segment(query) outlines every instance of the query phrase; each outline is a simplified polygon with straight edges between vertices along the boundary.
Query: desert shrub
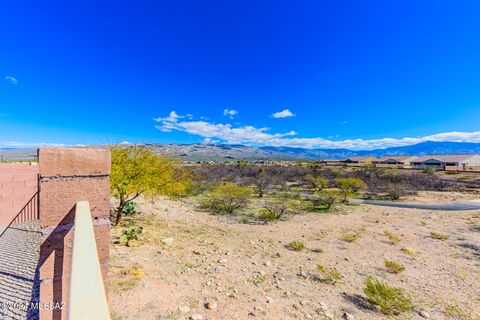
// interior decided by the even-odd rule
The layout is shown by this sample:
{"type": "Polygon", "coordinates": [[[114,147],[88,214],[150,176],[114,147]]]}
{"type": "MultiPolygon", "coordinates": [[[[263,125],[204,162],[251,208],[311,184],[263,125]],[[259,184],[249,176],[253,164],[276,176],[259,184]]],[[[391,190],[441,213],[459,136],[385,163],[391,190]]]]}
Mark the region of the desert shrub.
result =
{"type": "Polygon", "coordinates": [[[405,253],[411,256],[415,256],[417,254],[414,249],[407,247],[400,249],[405,253]]]}
{"type": "Polygon", "coordinates": [[[140,281],[144,277],[144,273],[138,264],[134,266],[129,268],[124,268],[120,270],[121,279],[116,279],[112,281],[112,285],[115,290],[122,291],[127,291],[133,289],[140,281]]]}
{"type": "Polygon", "coordinates": [[[404,271],[405,269],[406,268],[402,265],[394,261],[386,259],[384,259],[384,263],[386,268],[388,272],[395,274],[397,274],[404,271]]]}
{"type": "Polygon", "coordinates": [[[259,172],[254,175],[254,181],[253,183],[258,197],[263,197],[265,193],[269,190],[274,183],[274,176],[268,175],[264,170],[260,170],[259,172]]]}
{"type": "Polygon", "coordinates": [[[133,240],[138,240],[138,235],[142,234],[144,228],[136,226],[132,226],[130,227],[122,230],[119,240],[120,244],[124,244],[128,247],[130,246],[130,242],[133,240]]]}
{"type": "Polygon", "coordinates": [[[133,202],[129,202],[124,206],[123,211],[123,212],[126,216],[130,216],[135,214],[136,212],[137,214],[137,203],[132,201],[133,202]]]}
{"type": "Polygon", "coordinates": [[[391,315],[398,314],[402,312],[411,310],[413,309],[413,305],[411,300],[405,293],[401,288],[397,288],[389,285],[378,280],[368,277],[365,281],[365,285],[364,292],[369,302],[380,307],[381,312],[386,315],[391,315]]]}
{"type": "Polygon", "coordinates": [[[398,244],[401,240],[402,239],[398,236],[392,233],[387,230],[384,230],[384,233],[390,241],[394,244],[398,244]]]}
{"type": "Polygon", "coordinates": [[[461,307],[454,303],[449,303],[451,304],[447,304],[444,308],[445,312],[450,316],[456,319],[463,320],[472,320],[471,314],[469,311],[462,308],[461,307]]]}
{"type": "Polygon", "coordinates": [[[325,230],[323,230],[313,233],[313,235],[317,240],[321,240],[325,238],[328,234],[329,233],[325,230]]]}
{"type": "Polygon", "coordinates": [[[258,218],[263,221],[267,222],[272,221],[279,220],[286,217],[289,214],[293,214],[293,209],[292,211],[291,206],[287,201],[273,200],[265,203],[263,207],[260,211],[258,218]]]}
{"type": "Polygon", "coordinates": [[[233,183],[227,183],[217,187],[208,192],[206,196],[200,200],[201,207],[214,213],[218,213],[231,214],[235,212],[235,210],[244,208],[248,205],[251,195],[251,191],[249,187],[245,186],[239,186],[233,183]]]}
{"type": "Polygon", "coordinates": [[[267,280],[266,276],[262,275],[260,275],[256,276],[256,277],[252,279],[252,283],[256,286],[258,286],[265,282],[267,280]]]}
{"type": "Polygon", "coordinates": [[[427,167],[423,170],[423,173],[427,175],[432,175],[432,177],[437,170],[435,167],[429,166],[427,167]]]}
{"type": "Polygon", "coordinates": [[[354,231],[344,230],[342,233],[342,237],[344,241],[351,243],[356,242],[360,237],[360,232],[356,231],[354,231]]]}
{"type": "Polygon", "coordinates": [[[293,251],[300,251],[304,250],[305,246],[304,246],[303,242],[295,240],[287,244],[287,248],[293,251]]]}
{"type": "Polygon", "coordinates": [[[330,284],[334,284],[340,280],[341,280],[343,276],[342,275],[336,268],[332,267],[326,267],[320,264],[316,264],[318,265],[316,266],[317,270],[320,274],[319,280],[322,282],[330,284]]]}
{"type": "Polygon", "coordinates": [[[387,198],[391,200],[397,200],[401,198],[403,196],[407,195],[407,191],[405,188],[405,186],[399,183],[389,183],[386,188],[387,198]]]}
{"type": "Polygon", "coordinates": [[[305,179],[312,187],[313,188],[317,190],[321,190],[324,188],[328,187],[329,183],[329,181],[327,178],[319,176],[315,176],[311,174],[309,174],[305,176],[305,179]]]}
{"type": "Polygon", "coordinates": [[[247,217],[242,217],[239,219],[239,223],[243,224],[247,224],[250,223],[250,219],[247,217]]]}
{"type": "Polygon", "coordinates": [[[190,182],[186,183],[185,190],[185,195],[188,196],[197,196],[205,192],[211,188],[212,188],[211,182],[205,181],[200,182],[194,181],[188,181],[190,182]]]}
{"type": "Polygon", "coordinates": [[[338,193],[334,191],[330,190],[323,190],[316,192],[316,194],[317,198],[312,201],[314,206],[316,207],[320,206],[323,207],[328,210],[329,209],[338,201],[338,193]]]}
{"type": "Polygon", "coordinates": [[[430,235],[433,238],[439,240],[444,241],[450,238],[446,235],[442,234],[438,232],[431,232],[430,235]]]}
{"type": "Polygon", "coordinates": [[[459,175],[460,173],[456,171],[445,171],[445,174],[448,175],[459,175]]]}
{"type": "Polygon", "coordinates": [[[336,186],[340,189],[343,199],[342,198],[343,203],[348,201],[348,197],[350,197],[361,189],[365,188],[366,184],[360,179],[356,178],[339,178],[335,179],[336,186]]]}

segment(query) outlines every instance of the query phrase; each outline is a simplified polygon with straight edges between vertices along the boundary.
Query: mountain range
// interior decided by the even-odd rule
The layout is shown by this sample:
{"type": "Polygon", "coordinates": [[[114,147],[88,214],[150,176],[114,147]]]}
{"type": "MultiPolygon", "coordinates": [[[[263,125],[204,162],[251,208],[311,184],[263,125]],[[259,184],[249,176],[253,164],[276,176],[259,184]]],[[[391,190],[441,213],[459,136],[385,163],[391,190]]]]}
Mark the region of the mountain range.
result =
{"type": "MultiPolygon", "coordinates": [[[[160,154],[170,154],[189,161],[205,161],[214,160],[218,161],[227,160],[264,160],[268,159],[275,160],[323,159],[343,159],[354,156],[374,156],[379,157],[383,156],[412,155],[420,156],[424,155],[455,154],[480,154],[480,143],[452,142],[438,142],[428,141],[422,143],[406,146],[372,150],[326,149],[312,149],[281,147],[260,147],[241,145],[217,144],[148,144],[155,147],[160,154]]],[[[24,160],[31,157],[37,153],[32,149],[26,149],[0,148],[0,159],[9,160],[24,160]]]]}
{"type": "Polygon", "coordinates": [[[343,159],[354,156],[373,156],[377,157],[401,155],[415,155],[417,156],[439,154],[480,154],[480,143],[448,142],[438,142],[428,141],[421,143],[408,146],[371,150],[328,149],[312,149],[281,147],[259,147],[240,145],[216,144],[158,144],[154,145],[160,153],[171,154],[190,160],[247,159],[263,159],[286,160],[309,159],[343,159]]]}

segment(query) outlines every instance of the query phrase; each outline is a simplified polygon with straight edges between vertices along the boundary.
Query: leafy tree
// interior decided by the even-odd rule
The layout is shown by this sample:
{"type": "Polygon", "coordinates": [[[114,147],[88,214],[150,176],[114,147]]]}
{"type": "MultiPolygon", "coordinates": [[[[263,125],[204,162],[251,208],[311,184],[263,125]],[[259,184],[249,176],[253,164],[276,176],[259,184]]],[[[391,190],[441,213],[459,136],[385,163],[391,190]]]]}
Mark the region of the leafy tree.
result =
{"type": "Polygon", "coordinates": [[[342,194],[343,198],[343,202],[347,202],[348,201],[348,197],[352,196],[353,194],[366,187],[366,185],[361,179],[355,178],[337,178],[336,180],[335,178],[336,185],[340,190],[342,194]]]}
{"type": "Polygon", "coordinates": [[[213,189],[201,200],[200,205],[204,208],[215,213],[223,213],[232,214],[235,210],[240,209],[246,207],[250,199],[251,195],[251,191],[249,187],[245,186],[239,186],[233,183],[227,183],[213,189]]]}
{"type": "Polygon", "coordinates": [[[156,154],[153,149],[141,146],[131,146],[127,147],[119,146],[114,146],[110,148],[112,156],[112,160],[110,180],[110,190],[112,195],[120,201],[115,211],[114,225],[118,225],[124,213],[124,209],[128,204],[136,199],[140,196],[149,197],[154,197],[160,195],[169,195],[169,196],[181,194],[185,191],[186,182],[188,181],[188,176],[180,167],[178,162],[172,158],[156,154]]]}

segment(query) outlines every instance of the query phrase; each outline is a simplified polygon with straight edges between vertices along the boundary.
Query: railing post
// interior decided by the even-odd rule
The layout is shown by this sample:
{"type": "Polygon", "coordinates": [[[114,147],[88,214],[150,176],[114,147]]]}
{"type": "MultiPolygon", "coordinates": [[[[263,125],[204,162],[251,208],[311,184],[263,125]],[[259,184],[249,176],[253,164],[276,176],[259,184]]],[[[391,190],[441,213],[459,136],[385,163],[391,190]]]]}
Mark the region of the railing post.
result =
{"type": "Polygon", "coordinates": [[[73,240],[73,227],[76,202],[86,200],[90,203],[99,260],[105,287],[108,287],[108,264],[110,233],[109,210],[109,189],[110,155],[108,149],[76,148],[40,148],[39,153],[40,174],[39,185],[39,212],[43,238],[40,250],[40,320],[61,319],[67,319],[71,266],[71,260],[73,240]],[[58,305],[64,306],[59,310],[58,305]],[[48,307],[50,303],[54,308],[48,307]]]}
{"type": "Polygon", "coordinates": [[[108,304],[100,267],[90,209],[88,201],[81,201],[76,204],[73,241],[70,283],[70,288],[68,320],[87,320],[91,319],[102,320],[106,320],[110,319],[108,304]]]}

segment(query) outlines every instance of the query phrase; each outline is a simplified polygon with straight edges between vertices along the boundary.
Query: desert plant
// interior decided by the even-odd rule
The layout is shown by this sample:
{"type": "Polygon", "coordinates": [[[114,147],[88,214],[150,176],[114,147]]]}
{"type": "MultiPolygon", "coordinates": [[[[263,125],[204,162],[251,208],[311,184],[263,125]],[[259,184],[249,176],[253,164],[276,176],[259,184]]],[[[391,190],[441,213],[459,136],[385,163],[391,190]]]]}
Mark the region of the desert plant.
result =
{"type": "Polygon", "coordinates": [[[304,250],[305,246],[304,246],[303,242],[302,242],[295,240],[287,244],[287,248],[293,251],[300,251],[304,250]]]}
{"type": "Polygon", "coordinates": [[[394,244],[398,244],[401,240],[402,239],[398,236],[394,234],[387,230],[384,230],[384,233],[390,241],[394,244]]]}
{"type": "Polygon", "coordinates": [[[140,146],[114,146],[110,148],[112,158],[111,163],[110,186],[111,194],[119,200],[114,216],[112,216],[113,224],[118,225],[124,213],[124,207],[129,203],[133,201],[140,196],[151,197],[159,195],[174,195],[184,192],[188,176],[185,171],[181,169],[178,162],[165,156],[157,155],[153,149],[140,146]]]}
{"type": "Polygon", "coordinates": [[[305,180],[310,183],[313,188],[317,190],[321,190],[324,188],[328,187],[329,181],[328,179],[320,176],[316,176],[309,174],[306,177],[305,175],[305,180]]]}
{"type": "Polygon", "coordinates": [[[438,232],[433,231],[433,232],[430,233],[430,236],[435,239],[443,241],[447,240],[450,238],[446,235],[442,234],[438,232]]]}
{"type": "Polygon", "coordinates": [[[432,166],[427,166],[423,171],[424,174],[433,176],[437,170],[438,169],[432,166]]]}
{"type": "Polygon", "coordinates": [[[132,201],[126,204],[123,209],[123,213],[128,216],[129,216],[133,215],[137,213],[137,203],[132,201]]]}
{"type": "Polygon", "coordinates": [[[365,188],[366,184],[360,179],[356,178],[338,178],[336,179],[335,180],[336,186],[340,189],[342,196],[342,200],[343,202],[347,202],[349,197],[350,197],[361,189],[365,188]]]}
{"type": "Polygon", "coordinates": [[[397,274],[403,272],[405,269],[406,268],[402,265],[394,261],[386,259],[384,259],[384,263],[386,268],[388,272],[395,274],[397,274]]]}
{"type": "Polygon", "coordinates": [[[201,207],[214,213],[223,213],[230,214],[234,213],[238,209],[244,208],[248,205],[251,195],[251,191],[249,187],[245,186],[239,186],[233,183],[227,183],[211,190],[204,198],[200,200],[201,207]]]}
{"type": "Polygon", "coordinates": [[[400,249],[405,253],[411,256],[415,256],[417,254],[414,249],[407,247],[400,249]]]}
{"type": "Polygon", "coordinates": [[[292,214],[293,212],[290,205],[287,201],[272,200],[265,203],[262,209],[260,210],[259,219],[266,222],[278,220],[283,218],[289,214],[292,214]]]}
{"type": "Polygon", "coordinates": [[[382,282],[379,280],[369,277],[364,281],[365,286],[364,291],[368,301],[373,304],[379,306],[381,312],[386,315],[398,314],[402,312],[412,310],[413,306],[411,299],[405,293],[401,288],[394,287],[382,282]]]}
{"type": "Polygon", "coordinates": [[[255,175],[254,180],[255,189],[257,194],[260,198],[264,196],[264,195],[269,189],[273,183],[273,177],[268,175],[262,170],[261,170],[255,175]]]}
{"type": "Polygon", "coordinates": [[[134,240],[138,240],[138,235],[142,234],[144,228],[136,226],[132,226],[126,229],[123,229],[119,238],[119,242],[126,245],[128,248],[130,245],[130,241],[134,240]]]}
{"type": "Polygon", "coordinates": [[[317,240],[321,240],[325,238],[328,234],[329,233],[325,230],[320,230],[322,231],[314,232],[313,235],[317,240]]]}
{"type": "Polygon", "coordinates": [[[322,190],[318,192],[316,192],[317,198],[313,200],[314,207],[315,206],[321,206],[328,210],[329,209],[337,202],[338,198],[337,192],[329,190],[322,190]]]}
{"type": "Polygon", "coordinates": [[[356,242],[360,237],[360,233],[356,231],[352,231],[344,230],[342,233],[342,237],[344,241],[351,243],[356,242]]]}
{"type": "Polygon", "coordinates": [[[244,216],[245,217],[241,217],[239,220],[239,223],[243,224],[247,224],[251,221],[250,220],[249,218],[244,216]]]}
{"type": "Polygon", "coordinates": [[[450,316],[456,319],[463,320],[471,320],[473,319],[469,311],[462,308],[458,305],[455,303],[449,303],[451,304],[447,304],[444,308],[445,312],[450,316]]]}
{"type": "Polygon", "coordinates": [[[342,275],[336,268],[332,267],[326,267],[318,263],[316,267],[317,269],[321,275],[319,279],[322,283],[323,282],[330,284],[334,284],[340,280],[341,280],[343,276],[342,275]]]}

